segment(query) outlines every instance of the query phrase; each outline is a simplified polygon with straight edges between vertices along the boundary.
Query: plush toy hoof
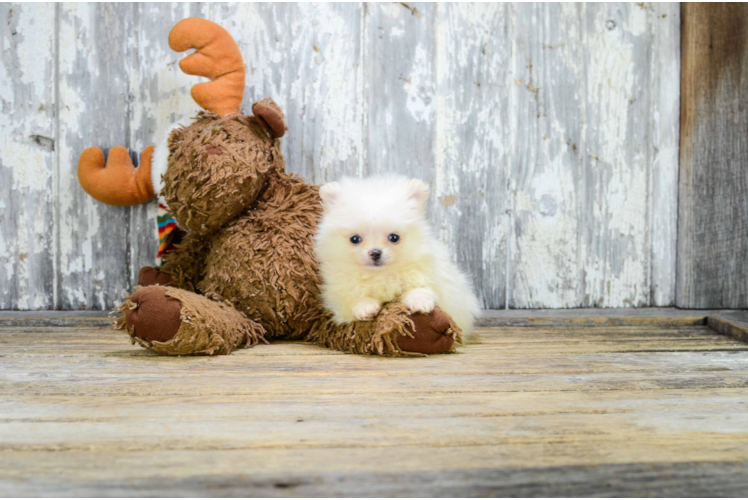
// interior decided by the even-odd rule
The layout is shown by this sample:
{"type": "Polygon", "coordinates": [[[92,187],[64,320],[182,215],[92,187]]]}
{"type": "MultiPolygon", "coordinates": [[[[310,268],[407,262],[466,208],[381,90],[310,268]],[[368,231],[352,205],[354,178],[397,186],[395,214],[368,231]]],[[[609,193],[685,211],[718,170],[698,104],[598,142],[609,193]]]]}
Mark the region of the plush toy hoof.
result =
{"type": "Polygon", "coordinates": [[[454,341],[452,337],[445,334],[450,326],[450,322],[449,318],[445,313],[438,309],[434,309],[430,314],[413,314],[409,316],[415,325],[415,329],[408,328],[414,338],[404,336],[400,336],[397,341],[398,347],[404,351],[426,354],[435,354],[444,353],[450,351],[453,345],[454,341]]]}
{"type": "Polygon", "coordinates": [[[162,272],[149,266],[141,268],[138,278],[138,285],[140,286],[161,285],[166,286],[171,284],[173,278],[168,273],[162,272]]]}
{"type": "Polygon", "coordinates": [[[131,295],[130,301],[137,305],[135,309],[125,311],[126,324],[129,331],[134,332],[135,336],[144,340],[163,342],[171,340],[177,333],[181,325],[181,306],[179,301],[166,296],[166,289],[160,286],[150,286],[139,289],[131,295]]]}

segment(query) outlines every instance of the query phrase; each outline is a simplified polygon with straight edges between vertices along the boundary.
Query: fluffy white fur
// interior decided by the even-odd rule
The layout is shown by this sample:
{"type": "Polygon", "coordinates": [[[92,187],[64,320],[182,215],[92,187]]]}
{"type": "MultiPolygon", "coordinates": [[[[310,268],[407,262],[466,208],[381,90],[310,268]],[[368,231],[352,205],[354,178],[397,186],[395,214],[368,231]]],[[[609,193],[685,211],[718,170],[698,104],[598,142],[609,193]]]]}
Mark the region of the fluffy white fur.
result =
{"type": "Polygon", "coordinates": [[[384,303],[399,300],[414,312],[430,312],[436,305],[449,314],[466,335],[470,332],[480,309],[478,301],[467,278],[448,257],[447,249],[433,234],[425,218],[425,203],[428,196],[428,186],[423,182],[390,175],[358,180],[348,178],[321,186],[320,193],[324,208],[324,216],[318,227],[315,243],[322,276],[322,296],[324,305],[333,315],[334,322],[342,323],[371,318],[376,315],[384,303]],[[381,256],[378,261],[372,258],[371,250],[381,250],[381,256]],[[391,234],[399,235],[399,239],[395,244],[388,239],[391,234]],[[351,242],[352,236],[359,236],[362,240],[357,245],[351,242]]]}

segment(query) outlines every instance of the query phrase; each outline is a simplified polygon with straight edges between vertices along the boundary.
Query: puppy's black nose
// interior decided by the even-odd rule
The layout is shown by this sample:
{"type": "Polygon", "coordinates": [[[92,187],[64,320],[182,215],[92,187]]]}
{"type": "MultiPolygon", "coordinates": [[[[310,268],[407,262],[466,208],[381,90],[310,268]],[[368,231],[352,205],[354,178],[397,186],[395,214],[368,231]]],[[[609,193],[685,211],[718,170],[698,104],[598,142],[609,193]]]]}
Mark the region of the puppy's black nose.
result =
{"type": "Polygon", "coordinates": [[[369,254],[373,261],[379,261],[382,255],[382,251],[379,249],[374,249],[369,251],[369,254]]]}

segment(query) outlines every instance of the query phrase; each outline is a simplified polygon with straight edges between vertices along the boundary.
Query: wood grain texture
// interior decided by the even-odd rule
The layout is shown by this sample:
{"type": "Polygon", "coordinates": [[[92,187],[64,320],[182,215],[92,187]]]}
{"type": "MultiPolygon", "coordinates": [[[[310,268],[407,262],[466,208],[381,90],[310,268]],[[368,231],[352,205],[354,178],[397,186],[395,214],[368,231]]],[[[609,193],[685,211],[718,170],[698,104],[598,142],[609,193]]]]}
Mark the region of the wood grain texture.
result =
{"type": "Polygon", "coordinates": [[[223,4],[210,6],[212,19],[235,34],[244,56],[248,71],[244,108],[249,111],[252,103],[267,97],[273,98],[284,110],[288,131],[281,143],[288,170],[299,174],[312,182],[321,183],[346,175],[361,176],[363,164],[363,104],[361,98],[362,72],[361,56],[362,10],[361,4],[223,4]]]}
{"type": "Polygon", "coordinates": [[[434,178],[434,162],[435,76],[434,60],[436,49],[434,25],[438,10],[433,3],[393,3],[373,3],[364,5],[364,77],[365,81],[364,96],[367,108],[366,131],[366,174],[396,173],[421,179],[431,184],[434,178]]]}
{"type": "Polygon", "coordinates": [[[77,163],[79,155],[85,148],[95,145],[107,150],[118,145],[129,147],[129,87],[130,69],[126,51],[134,49],[126,42],[133,33],[133,13],[130,5],[122,4],[61,4],[58,10],[58,61],[57,146],[58,191],[55,195],[58,206],[58,287],[59,301],[55,308],[68,309],[109,309],[130,287],[129,209],[109,206],[94,200],[80,187],[77,177],[77,163]]]}
{"type": "Polygon", "coordinates": [[[673,106],[673,91],[677,97],[678,64],[661,65],[663,58],[671,57],[677,38],[677,9],[646,4],[588,4],[584,5],[524,4],[518,10],[513,31],[516,105],[515,150],[510,177],[514,231],[511,246],[510,307],[630,307],[672,304],[675,220],[677,158],[673,154],[677,147],[677,108],[673,106]],[[653,205],[652,180],[656,175],[658,203],[653,205]]]}
{"type": "Polygon", "coordinates": [[[748,308],[748,175],[748,139],[748,110],[745,105],[745,96],[748,91],[748,5],[733,3],[713,4],[683,4],[683,53],[681,114],[682,118],[680,159],[679,218],[677,280],[677,305],[681,307],[748,308]]]}
{"type": "Polygon", "coordinates": [[[647,28],[647,10],[636,4],[588,4],[585,22],[589,43],[585,46],[586,92],[585,109],[587,129],[581,149],[586,170],[584,185],[584,261],[585,305],[600,307],[612,306],[635,307],[645,305],[649,300],[649,254],[643,250],[649,247],[648,216],[648,186],[652,163],[647,159],[650,120],[647,105],[647,91],[651,32],[647,28]]]}
{"type": "Polygon", "coordinates": [[[747,347],[701,326],[658,327],[642,326],[567,328],[483,328],[458,354],[409,359],[352,356],[302,343],[273,343],[219,357],[164,358],[127,344],[127,337],[95,326],[69,328],[19,324],[0,327],[0,491],[4,496],[135,494],[179,496],[190,493],[260,495],[407,495],[427,493],[529,495],[661,495],[684,491],[734,492],[745,485],[745,465],[748,454],[748,414],[745,403],[748,386],[747,347]]]}
{"type": "MultiPolygon", "coordinates": [[[[516,327],[521,326],[535,327],[542,326],[691,326],[707,324],[708,319],[714,316],[718,316],[723,319],[741,312],[726,310],[688,310],[672,308],[594,309],[539,309],[530,310],[524,309],[484,310],[476,324],[483,327],[510,326],[516,327]]],[[[24,325],[39,326],[110,326],[111,320],[107,312],[96,311],[11,311],[0,311],[0,326],[20,326],[24,325]]]]}
{"type": "Polygon", "coordinates": [[[743,342],[748,343],[748,312],[744,311],[720,311],[715,314],[711,315],[707,318],[707,325],[714,330],[721,334],[743,342]]]}
{"type": "Polygon", "coordinates": [[[584,111],[587,97],[584,83],[587,51],[585,18],[586,6],[570,4],[517,4],[510,34],[515,53],[509,63],[512,69],[509,90],[512,155],[510,161],[508,200],[511,212],[511,223],[507,305],[513,308],[564,307],[585,306],[584,215],[585,158],[582,141],[587,123],[584,111]]]}
{"type": "Polygon", "coordinates": [[[678,177],[680,128],[681,10],[679,3],[651,4],[647,19],[652,32],[648,90],[646,95],[647,107],[644,111],[650,119],[646,143],[648,159],[651,164],[649,190],[650,259],[649,292],[649,306],[675,305],[676,277],[678,198],[677,193],[678,177]]]}
{"type": "Polygon", "coordinates": [[[671,308],[593,309],[570,309],[518,310],[517,309],[484,311],[481,317],[476,321],[479,326],[598,326],[671,326],[702,325],[706,324],[707,318],[716,311],[694,310],[686,310],[671,308]]]}
{"type": "MultiPolygon", "coordinates": [[[[294,472],[247,475],[240,473],[216,478],[208,473],[177,478],[170,477],[168,483],[161,477],[142,477],[134,488],[126,486],[116,477],[72,483],[54,479],[44,483],[31,483],[21,478],[0,491],[6,495],[11,491],[24,496],[41,496],[52,490],[59,496],[94,496],[103,492],[111,496],[126,496],[136,489],[141,496],[167,496],[177,489],[193,496],[216,497],[241,497],[250,494],[259,497],[288,497],[293,496],[326,497],[565,497],[577,496],[648,497],[654,492],[663,497],[741,497],[748,486],[748,465],[742,462],[690,462],[674,464],[636,464],[522,468],[508,467],[450,471],[400,471],[385,473],[326,473],[314,474],[294,472]]],[[[237,451],[233,459],[251,462],[252,455],[237,451]]],[[[201,451],[189,455],[202,454],[208,460],[215,460],[214,456],[201,451]]],[[[325,458],[301,453],[302,458],[309,460],[325,458]]],[[[384,453],[374,459],[391,460],[391,456],[384,453]]],[[[106,465],[122,458],[113,457],[106,465]]],[[[176,468],[184,463],[168,464],[176,468]]],[[[80,455],[72,454],[75,461],[80,455]]],[[[277,459],[287,459],[286,454],[277,459]]]]}
{"type": "Polygon", "coordinates": [[[55,227],[56,223],[55,126],[55,56],[57,47],[55,33],[55,10],[48,5],[32,4],[21,5],[2,3],[0,7],[0,135],[0,309],[49,309],[55,307],[55,227]]]}
{"type": "Polygon", "coordinates": [[[474,285],[485,307],[496,309],[506,306],[507,238],[511,223],[506,194],[511,138],[510,110],[505,96],[509,88],[511,68],[506,65],[511,49],[503,39],[509,20],[509,6],[501,4],[486,4],[474,5],[449,3],[437,5],[436,35],[437,41],[436,72],[436,118],[435,176],[430,203],[438,233],[443,241],[448,242],[453,257],[473,278],[474,285]]]}
{"type": "Polygon", "coordinates": [[[33,31],[4,53],[6,95],[23,95],[26,77],[38,83],[28,101],[52,103],[42,110],[14,97],[17,110],[4,118],[7,146],[2,153],[2,189],[9,189],[0,223],[0,308],[110,309],[136,279],[138,269],[155,261],[155,202],[132,208],[109,207],[92,200],[80,188],[74,175],[78,154],[86,146],[128,146],[136,162],[141,149],[161,139],[172,122],[188,122],[198,109],[188,92],[202,78],[181,74],[176,63],[183,55],[170,51],[166,38],[173,24],[185,16],[204,16],[225,26],[237,39],[248,69],[244,109],[260,98],[273,97],[284,109],[289,130],[282,143],[288,169],[315,183],[391,171],[422,178],[431,184],[430,219],[456,261],[472,276],[484,308],[537,308],[665,306],[673,304],[675,285],[680,15],[678,5],[642,4],[579,5],[561,4],[217,4],[142,3],[130,5],[59,5],[54,9],[7,4],[6,10],[43,9],[46,29],[33,31]],[[30,188],[14,189],[28,150],[44,180],[30,188]],[[26,46],[40,53],[34,76],[20,76],[14,53],[26,46]],[[44,151],[45,137],[54,138],[55,152],[44,151]],[[47,129],[24,132],[33,123],[44,123],[47,129]],[[59,67],[57,80],[43,76],[59,67]],[[44,144],[28,143],[32,135],[44,144]]]}

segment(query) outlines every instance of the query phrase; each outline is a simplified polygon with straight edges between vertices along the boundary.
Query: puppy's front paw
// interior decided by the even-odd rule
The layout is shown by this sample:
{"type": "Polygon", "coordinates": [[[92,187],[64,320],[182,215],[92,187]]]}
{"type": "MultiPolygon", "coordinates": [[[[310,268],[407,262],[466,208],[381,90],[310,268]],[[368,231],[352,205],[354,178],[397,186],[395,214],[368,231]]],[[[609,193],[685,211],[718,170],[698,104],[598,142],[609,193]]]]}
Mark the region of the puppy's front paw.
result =
{"type": "Polygon", "coordinates": [[[427,288],[420,288],[416,289],[413,289],[402,296],[401,301],[404,305],[410,309],[411,313],[430,313],[435,307],[436,294],[431,290],[427,288]]]}
{"type": "Polygon", "coordinates": [[[378,314],[382,306],[376,301],[372,299],[368,299],[360,302],[353,307],[353,314],[356,320],[370,320],[378,314]]]}

